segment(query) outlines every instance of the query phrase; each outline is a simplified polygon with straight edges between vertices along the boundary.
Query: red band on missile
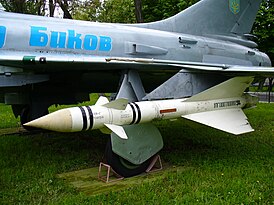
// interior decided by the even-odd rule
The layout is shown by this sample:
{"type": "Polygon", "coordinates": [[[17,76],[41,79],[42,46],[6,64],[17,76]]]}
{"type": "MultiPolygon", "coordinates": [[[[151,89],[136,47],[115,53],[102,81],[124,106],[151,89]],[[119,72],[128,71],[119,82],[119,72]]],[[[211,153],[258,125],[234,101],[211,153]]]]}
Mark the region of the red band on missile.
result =
{"type": "Polygon", "coordinates": [[[160,110],[160,114],[163,114],[175,112],[178,110],[175,108],[171,109],[168,109],[160,110]]]}

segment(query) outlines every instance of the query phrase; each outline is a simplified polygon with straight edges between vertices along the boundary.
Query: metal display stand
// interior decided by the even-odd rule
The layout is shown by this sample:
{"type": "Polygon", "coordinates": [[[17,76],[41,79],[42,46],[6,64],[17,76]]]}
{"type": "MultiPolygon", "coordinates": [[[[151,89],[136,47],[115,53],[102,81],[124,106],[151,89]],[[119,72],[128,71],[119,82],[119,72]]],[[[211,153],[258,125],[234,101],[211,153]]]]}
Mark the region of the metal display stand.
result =
{"type": "Polygon", "coordinates": [[[146,171],[146,173],[149,173],[159,171],[163,169],[162,163],[161,160],[160,155],[156,155],[151,162],[151,163],[148,167],[146,171]]]}
{"type": "MultiPolygon", "coordinates": [[[[100,162],[98,175],[98,179],[106,183],[108,183],[118,181],[123,179],[125,178],[121,176],[114,171],[110,165],[100,162]]],[[[156,155],[152,160],[145,172],[148,173],[159,171],[163,168],[161,160],[160,155],[156,155]]]]}
{"type": "Polygon", "coordinates": [[[98,179],[106,183],[117,181],[124,179],[125,178],[121,176],[114,171],[110,165],[106,164],[101,162],[99,166],[98,179]]]}

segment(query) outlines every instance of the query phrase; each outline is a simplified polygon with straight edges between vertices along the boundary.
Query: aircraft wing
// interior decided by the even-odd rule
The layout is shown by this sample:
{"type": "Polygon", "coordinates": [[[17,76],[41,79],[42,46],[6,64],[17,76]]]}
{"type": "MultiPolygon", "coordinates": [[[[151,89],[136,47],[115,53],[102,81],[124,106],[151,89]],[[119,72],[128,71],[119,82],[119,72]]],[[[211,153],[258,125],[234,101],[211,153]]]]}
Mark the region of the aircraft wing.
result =
{"type": "Polygon", "coordinates": [[[147,71],[151,70],[148,68],[153,68],[153,70],[162,70],[164,69],[169,70],[171,69],[177,72],[179,68],[173,66],[169,66],[165,63],[159,63],[153,62],[149,59],[133,58],[112,58],[108,56],[97,56],[76,54],[50,53],[41,54],[39,53],[15,52],[6,52],[0,55],[0,65],[5,66],[19,68],[23,69],[27,71],[41,72],[45,72],[49,71],[52,72],[72,70],[79,71],[83,70],[90,71],[94,70],[98,71],[103,70],[109,70],[134,69],[147,71]]]}
{"type": "Polygon", "coordinates": [[[164,68],[170,67],[177,68],[177,70],[179,70],[183,69],[195,72],[219,72],[231,74],[246,75],[250,76],[251,75],[273,76],[274,76],[274,67],[252,66],[231,65],[223,64],[212,64],[196,62],[179,61],[159,60],[154,59],[124,58],[110,58],[106,60],[109,62],[131,62],[135,63],[152,65],[157,66],[166,67],[164,68]]]}
{"type": "Polygon", "coordinates": [[[41,73],[49,71],[53,72],[55,71],[78,70],[76,71],[85,70],[111,70],[127,68],[139,70],[146,72],[161,70],[172,71],[176,72],[180,70],[185,70],[195,72],[213,72],[234,75],[259,75],[267,77],[271,77],[274,76],[274,67],[246,66],[219,64],[212,64],[196,62],[178,61],[143,58],[128,58],[101,56],[82,55],[76,54],[48,53],[44,54],[36,53],[7,52],[0,55],[0,65],[18,68],[22,68],[22,69],[41,73]]]}

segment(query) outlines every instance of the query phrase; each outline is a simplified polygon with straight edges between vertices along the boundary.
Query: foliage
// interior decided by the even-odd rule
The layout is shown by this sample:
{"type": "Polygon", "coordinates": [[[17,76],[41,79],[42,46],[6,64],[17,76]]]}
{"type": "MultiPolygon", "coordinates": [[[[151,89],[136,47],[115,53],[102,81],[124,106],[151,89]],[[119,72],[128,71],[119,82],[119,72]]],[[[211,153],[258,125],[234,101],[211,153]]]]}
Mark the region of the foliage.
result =
{"type": "Polygon", "coordinates": [[[2,5],[6,10],[7,11],[18,13],[33,14],[40,15],[42,14],[41,11],[42,6],[44,6],[44,1],[42,0],[19,0],[21,1],[15,0],[0,0],[0,2],[2,5]]]}
{"type": "MultiPolygon", "coordinates": [[[[4,8],[8,11],[18,13],[30,14],[41,15],[45,15],[47,12],[49,16],[53,17],[54,11],[58,3],[59,7],[60,6],[64,13],[64,18],[72,18],[71,13],[73,13],[80,8],[82,8],[86,6],[90,6],[89,2],[99,2],[99,0],[90,1],[74,0],[73,1],[69,0],[6,0],[0,0],[0,2],[4,8]]],[[[97,3],[95,8],[97,8],[97,3]]]]}
{"type": "Polygon", "coordinates": [[[121,23],[134,23],[136,22],[134,10],[135,10],[134,1],[132,0],[106,0],[108,1],[104,1],[102,8],[98,16],[98,20],[101,22],[121,23]]]}
{"type": "MultiPolygon", "coordinates": [[[[143,0],[142,2],[143,10],[144,22],[149,22],[161,20],[167,18],[176,14],[188,7],[197,2],[199,0],[192,0],[188,1],[182,0],[156,0],[152,1],[148,0],[143,0]]],[[[124,23],[135,23],[136,21],[134,13],[135,9],[134,2],[133,0],[109,0],[105,1],[98,16],[100,22],[124,23]]]]}
{"type": "Polygon", "coordinates": [[[157,0],[153,1],[147,0],[143,0],[143,8],[144,18],[145,22],[151,22],[160,20],[165,19],[174,15],[185,9],[190,6],[197,2],[199,0],[191,0],[187,1],[183,0],[157,0]]]}
{"type": "Polygon", "coordinates": [[[274,62],[274,40],[273,42],[274,36],[274,1],[272,0],[265,0],[267,1],[263,1],[263,2],[257,16],[256,21],[253,28],[253,34],[254,34],[258,37],[258,41],[259,49],[267,53],[272,61],[273,64],[274,62]]]}
{"type": "Polygon", "coordinates": [[[98,13],[101,9],[102,4],[101,4],[100,0],[85,1],[79,0],[75,0],[77,1],[73,1],[71,7],[71,12],[74,19],[79,19],[89,21],[98,21],[98,13]]]}

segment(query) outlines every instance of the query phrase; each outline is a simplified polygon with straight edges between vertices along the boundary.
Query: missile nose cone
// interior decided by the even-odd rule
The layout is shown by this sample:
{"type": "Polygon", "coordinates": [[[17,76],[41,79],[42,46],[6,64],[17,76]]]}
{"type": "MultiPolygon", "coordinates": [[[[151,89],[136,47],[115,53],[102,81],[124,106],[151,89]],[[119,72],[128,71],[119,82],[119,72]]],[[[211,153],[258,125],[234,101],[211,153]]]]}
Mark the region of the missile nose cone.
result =
{"type": "Polygon", "coordinates": [[[72,128],[72,121],[71,114],[69,109],[62,109],[39,118],[24,124],[24,126],[34,127],[37,128],[54,131],[61,132],[71,132],[72,128]]]}

